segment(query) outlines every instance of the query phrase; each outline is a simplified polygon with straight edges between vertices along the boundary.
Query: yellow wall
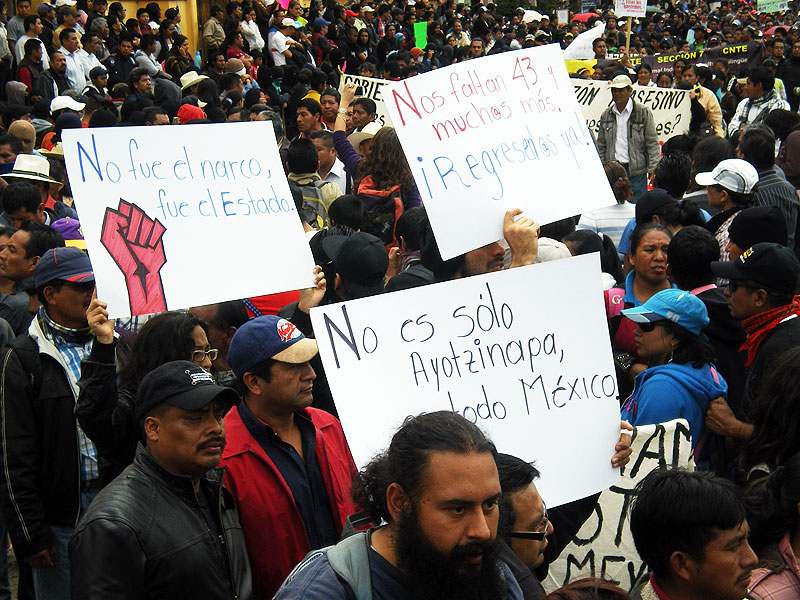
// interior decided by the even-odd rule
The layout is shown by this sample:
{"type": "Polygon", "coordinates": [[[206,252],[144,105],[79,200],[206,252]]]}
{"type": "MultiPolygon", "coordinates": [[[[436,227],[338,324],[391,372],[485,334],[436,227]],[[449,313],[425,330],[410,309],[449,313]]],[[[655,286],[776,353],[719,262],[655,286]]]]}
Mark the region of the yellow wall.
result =
{"type": "MultiPolygon", "coordinates": [[[[161,1],[157,2],[162,12],[162,20],[163,14],[169,7],[178,7],[181,17],[180,27],[182,34],[189,39],[191,55],[194,56],[195,51],[202,48],[198,45],[201,40],[201,34],[198,22],[198,14],[197,0],[172,0],[169,2],[161,1]]],[[[137,10],[146,6],[149,2],[145,1],[138,2],[127,0],[122,0],[123,5],[127,11],[127,18],[135,18],[137,10]]],[[[109,4],[113,1],[114,0],[109,0],[109,4]]]]}

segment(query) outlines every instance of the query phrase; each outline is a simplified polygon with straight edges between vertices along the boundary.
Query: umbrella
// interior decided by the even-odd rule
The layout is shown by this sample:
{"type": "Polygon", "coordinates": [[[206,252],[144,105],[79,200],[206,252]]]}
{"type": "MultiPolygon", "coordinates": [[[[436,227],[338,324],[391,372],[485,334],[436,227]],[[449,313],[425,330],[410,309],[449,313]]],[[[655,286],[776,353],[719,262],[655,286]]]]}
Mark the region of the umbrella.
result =
{"type": "Polygon", "coordinates": [[[661,7],[648,5],[647,7],[646,5],[646,12],[649,13],[663,14],[665,12],[660,8],[661,7]]]}
{"type": "Polygon", "coordinates": [[[574,15],[571,21],[587,22],[590,18],[595,17],[599,17],[598,13],[590,12],[581,13],[574,15]]]}
{"type": "Polygon", "coordinates": [[[782,31],[783,29],[784,34],[788,32],[788,27],[782,26],[774,26],[770,28],[763,32],[763,36],[766,37],[774,36],[777,30],[781,29],[782,31]]]}

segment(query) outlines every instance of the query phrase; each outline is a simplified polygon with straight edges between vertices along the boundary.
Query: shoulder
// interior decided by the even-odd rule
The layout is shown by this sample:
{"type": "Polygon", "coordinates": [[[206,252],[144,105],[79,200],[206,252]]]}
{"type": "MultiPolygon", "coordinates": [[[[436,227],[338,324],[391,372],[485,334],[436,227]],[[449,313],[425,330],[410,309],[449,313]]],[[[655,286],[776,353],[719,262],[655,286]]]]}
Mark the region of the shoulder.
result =
{"type": "Polygon", "coordinates": [[[130,465],[115,479],[100,492],[81,519],[81,529],[93,522],[95,526],[104,527],[118,527],[122,524],[134,530],[141,528],[149,519],[149,515],[153,514],[154,505],[155,489],[146,476],[133,465],[130,465]]]}
{"type": "Polygon", "coordinates": [[[328,560],[327,549],[312,552],[303,559],[288,576],[274,597],[274,600],[282,600],[306,598],[314,598],[318,600],[346,600],[349,596],[342,583],[328,560]]]}

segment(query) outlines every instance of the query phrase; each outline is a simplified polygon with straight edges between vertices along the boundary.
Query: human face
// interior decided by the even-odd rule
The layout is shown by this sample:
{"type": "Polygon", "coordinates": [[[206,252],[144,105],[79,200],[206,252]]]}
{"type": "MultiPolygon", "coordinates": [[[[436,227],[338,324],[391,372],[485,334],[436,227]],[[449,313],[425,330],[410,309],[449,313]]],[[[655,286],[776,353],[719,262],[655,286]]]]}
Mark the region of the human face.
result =
{"type": "Polygon", "coordinates": [[[760,97],[764,94],[763,89],[761,84],[754,84],[752,80],[748,77],[746,83],[743,88],[742,93],[743,97],[752,99],[756,99],[760,97]]]}
{"type": "MultiPolygon", "coordinates": [[[[763,298],[763,290],[752,289],[741,284],[744,282],[732,280],[729,285],[724,290],[731,316],[737,319],[742,320],[750,317],[765,311],[766,307],[760,297],[763,298]]],[[[756,287],[753,283],[751,287],[756,287]]]]}
{"type": "Polygon", "coordinates": [[[319,120],[320,115],[310,113],[307,108],[303,107],[298,108],[296,117],[298,126],[301,133],[307,134],[318,128],[319,120]]]}
{"type": "Polygon", "coordinates": [[[483,46],[480,41],[474,40],[476,41],[471,42],[470,49],[470,55],[473,57],[478,57],[482,56],[483,52],[483,46]]]}
{"type": "Polygon", "coordinates": [[[634,331],[634,341],[637,347],[637,353],[640,358],[650,359],[654,360],[657,364],[663,364],[672,351],[677,342],[671,333],[667,332],[660,322],[638,325],[634,331]],[[645,331],[645,329],[650,329],[650,331],[645,331]]]}
{"type": "Polygon", "coordinates": [[[611,92],[612,98],[617,108],[621,112],[626,107],[631,97],[632,93],[632,87],[629,86],[625,88],[611,88],[611,92]]]}
{"type": "Polygon", "coordinates": [[[225,427],[224,422],[225,408],[220,401],[216,400],[197,410],[191,411],[166,404],[160,412],[145,419],[145,429],[151,454],[169,473],[192,477],[196,485],[205,473],[218,465],[225,445],[225,427]]]}
{"type": "Polygon", "coordinates": [[[796,58],[800,58],[800,42],[795,42],[792,46],[792,52],[791,50],[792,57],[796,58]]]}
{"type": "Polygon", "coordinates": [[[107,84],[108,80],[108,78],[107,74],[102,74],[93,80],[96,86],[100,89],[104,88],[107,84]]]}
{"type": "Polygon", "coordinates": [[[129,56],[132,50],[132,45],[130,41],[126,40],[120,42],[118,48],[120,55],[124,57],[129,56]]]}
{"type": "Polygon", "coordinates": [[[359,31],[358,35],[358,39],[360,43],[364,45],[368,44],[369,40],[369,35],[366,29],[363,29],[359,31]]]}
{"type": "Polygon", "coordinates": [[[98,36],[91,36],[86,40],[88,41],[84,44],[84,48],[88,54],[93,54],[97,50],[98,44],[98,36]]]}
{"type": "MultiPolygon", "coordinates": [[[[230,369],[226,359],[231,337],[235,331],[235,327],[230,327],[226,331],[214,324],[217,322],[217,305],[206,305],[208,306],[195,307],[191,308],[189,312],[207,323],[208,327],[208,343],[219,351],[217,357],[212,363],[214,368],[218,371],[226,371],[230,369]]],[[[198,336],[195,341],[202,341],[198,336]]]]}
{"type": "Polygon", "coordinates": [[[7,218],[10,224],[14,227],[19,228],[27,222],[31,221],[40,223],[44,223],[45,221],[43,210],[38,210],[35,212],[30,212],[23,208],[12,213],[7,213],[7,218]]]}
{"type": "Polygon", "coordinates": [[[223,69],[225,62],[225,56],[220,54],[215,57],[214,64],[215,67],[220,70],[223,69]]]}
{"type": "Polygon", "coordinates": [[[360,105],[354,105],[353,110],[352,123],[354,127],[360,128],[364,126],[373,120],[374,115],[368,114],[364,108],[360,105]]]}
{"type": "Polygon", "coordinates": [[[636,249],[630,253],[630,261],[635,271],[636,276],[645,280],[654,285],[662,284],[666,279],[667,255],[670,239],[664,231],[650,230],[645,233],[636,249]]]}
{"type": "Polygon", "coordinates": [[[37,19],[35,23],[33,29],[36,37],[42,33],[43,29],[43,25],[41,21],[41,19],[37,19]]]}
{"type": "Polygon", "coordinates": [[[710,206],[717,209],[725,209],[726,206],[730,201],[724,190],[716,186],[709,186],[706,188],[708,201],[710,206]]]}
{"type": "Polygon", "coordinates": [[[595,57],[598,58],[605,58],[607,50],[606,43],[601,41],[597,43],[594,47],[595,57]]]}
{"type": "Polygon", "coordinates": [[[75,32],[69,34],[67,38],[64,41],[62,45],[64,49],[71,53],[77,50],[79,45],[79,41],[77,33],[73,33],[75,32]]]}
{"type": "Polygon", "coordinates": [[[462,31],[462,25],[460,21],[455,21],[452,28],[453,32],[456,36],[460,35],[462,31]]]}
{"type": "Polygon", "coordinates": [[[150,125],[156,126],[165,125],[169,125],[170,121],[169,116],[165,114],[156,114],[155,119],[150,125]]]}
{"type": "Polygon", "coordinates": [[[16,154],[12,149],[10,145],[6,144],[4,145],[0,145],[0,163],[5,163],[14,162],[16,159],[16,154]]]}
{"type": "Polygon", "coordinates": [[[47,300],[47,307],[48,315],[57,323],[67,328],[78,329],[86,327],[88,323],[86,313],[90,305],[95,287],[93,282],[83,283],[64,283],[59,290],[45,287],[44,294],[47,300]]]}
{"type": "MultiPolygon", "coordinates": [[[[207,336],[203,328],[199,326],[196,326],[192,333],[193,347],[193,352],[206,352],[211,349],[207,336]]],[[[212,364],[210,358],[206,355],[199,361],[194,360],[193,356],[187,357],[188,360],[190,360],[207,371],[210,371],[212,364]]]]}
{"type": "Polygon", "coordinates": [[[51,60],[50,61],[50,65],[54,72],[62,74],[66,71],[66,64],[64,55],[59,52],[55,52],[51,60]]]}
{"type": "Polygon", "coordinates": [[[333,96],[323,95],[320,100],[321,107],[323,116],[326,121],[330,122],[336,119],[335,118],[339,107],[339,104],[333,96]]]}
{"type": "Polygon", "coordinates": [[[16,281],[20,281],[32,275],[37,262],[39,262],[39,256],[33,256],[30,258],[25,258],[25,248],[30,240],[30,234],[26,231],[18,231],[8,240],[8,244],[0,254],[0,275],[16,281]]]}
{"type": "Polygon", "coordinates": [[[698,597],[713,598],[720,600],[738,600],[747,596],[751,573],[758,560],[747,540],[748,528],[745,520],[739,526],[719,532],[703,549],[703,558],[700,562],[689,557],[690,579],[689,583],[696,592],[698,597]]]}
{"type": "Polygon", "coordinates": [[[17,3],[17,10],[16,12],[18,16],[23,17],[27,15],[30,9],[30,3],[26,1],[22,1],[17,3]]]}
{"type": "Polygon", "coordinates": [[[151,79],[149,75],[144,75],[140,77],[139,81],[134,83],[134,87],[138,93],[145,94],[149,94],[152,89],[152,83],[151,79]]]}
{"type": "Polygon", "coordinates": [[[316,377],[313,369],[308,362],[295,364],[282,362],[275,362],[271,369],[269,382],[258,377],[258,397],[267,404],[266,410],[272,414],[285,415],[305,408],[311,405],[312,401],[313,382],[316,377]]]}
{"type": "Polygon", "coordinates": [[[481,274],[503,270],[504,266],[504,249],[499,243],[495,242],[469,252],[465,256],[464,263],[461,268],[460,273],[462,277],[481,274]]]}
{"type": "Polygon", "coordinates": [[[324,170],[329,170],[332,166],[336,158],[336,151],[331,147],[330,149],[326,147],[322,140],[318,139],[311,139],[312,143],[316,147],[320,164],[320,168],[324,170]]]}
{"type": "Polygon", "coordinates": [[[784,55],[785,47],[783,42],[778,42],[776,41],[773,46],[773,56],[777,59],[782,59],[784,55]]]}
{"type": "Polygon", "coordinates": [[[693,69],[686,69],[683,73],[683,80],[687,82],[693,86],[697,83],[697,77],[693,69]]]}
{"type": "Polygon", "coordinates": [[[188,39],[182,43],[179,47],[179,53],[183,58],[189,57],[189,43],[188,39]]]}
{"type": "Polygon", "coordinates": [[[548,544],[547,536],[553,533],[553,525],[545,515],[546,508],[533,482],[528,487],[509,496],[511,500],[516,518],[512,526],[512,531],[525,532],[538,532],[544,530],[546,534],[545,539],[540,541],[531,539],[511,538],[511,548],[520,560],[533,571],[544,562],[544,552],[548,544]]]}
{"type": "Polygon", "coordinates": [[[140,14],[137,19],[138,20],[140,25],[145,25],[145,26],[149,24],[149,14],[145,12],[141,14],[140,14]]]}
{"type": "Polygon", "coordinates": [[[651,81],[651,73],[645,69],[641,69],[638,73],[637,77],[639,85],[648,86],[651,81]]]}

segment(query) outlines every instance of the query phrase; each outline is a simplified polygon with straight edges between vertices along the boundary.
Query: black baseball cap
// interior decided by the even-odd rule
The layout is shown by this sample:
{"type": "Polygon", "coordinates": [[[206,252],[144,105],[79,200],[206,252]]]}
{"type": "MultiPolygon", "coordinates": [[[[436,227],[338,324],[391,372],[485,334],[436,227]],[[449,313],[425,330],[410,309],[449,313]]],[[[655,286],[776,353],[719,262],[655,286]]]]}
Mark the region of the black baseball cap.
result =
{"type": "Polygon", "coordinates": [[[375,236],[364,232],[357,232],[349,236],[341,235],[329,235],[322,240],[323,249],[331,258],[337,271],[343,279],[362,285],[382,285],[389,263],[388,254],[382,241],[375,236]]]}
{"type": "Polygon", "coordinates": [[[138,422],[155,407],[164,402],[189,411],[201,409],[218,398],[231,406],[238,404],[239,396],[233,389],[216,385],[211,374],[193,362],[181,360],[164,363],[150,372],[142,379],[137,391],[135,403],[135,415],[138,422]]]}
{"type": "Polygon", "coordinates": [[[711,271],[718,277],[734,281],[748,280],[763,285],[766,290],[779,293],[793,294],[796,289],[798,276],[800,275],[800,263],[792,250],[777,243],[762,242],[754,245],[744,251],[740,257],[732,261],[718,262],[711,262],[711,271]]]}
{"type": "Polygon", "coordinates": [[[665,190],[660,188],[656,188],[645,192],[638,200],[635,207],[635,218],[637,225],[650,221],[654,213],[664,206],[678,202],[665,190]]]}

